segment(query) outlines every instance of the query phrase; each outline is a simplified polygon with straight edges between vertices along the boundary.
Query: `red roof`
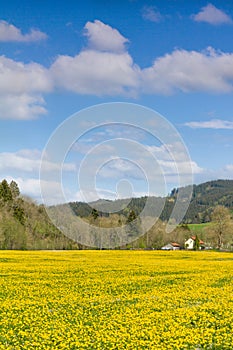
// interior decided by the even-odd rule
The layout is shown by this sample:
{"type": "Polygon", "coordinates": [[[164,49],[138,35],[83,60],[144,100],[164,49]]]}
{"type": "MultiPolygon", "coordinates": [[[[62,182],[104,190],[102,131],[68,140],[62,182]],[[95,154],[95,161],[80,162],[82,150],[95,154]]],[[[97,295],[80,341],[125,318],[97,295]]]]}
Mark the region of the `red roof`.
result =
{"type": "MultiPolygon", "coordinates": [[[[199,238],[199,243],[202,244],[204,244],[204,242],[200,239],[199,238]]],[[[191,238],[195,241],[196,240],[196,236],[192,236],[191,238]]]]}
{"type": "Polygon", "coordinates": [[[180,244],[174,242],[170,244],[173,246],[174,247],[180,247],[180,244]]]}

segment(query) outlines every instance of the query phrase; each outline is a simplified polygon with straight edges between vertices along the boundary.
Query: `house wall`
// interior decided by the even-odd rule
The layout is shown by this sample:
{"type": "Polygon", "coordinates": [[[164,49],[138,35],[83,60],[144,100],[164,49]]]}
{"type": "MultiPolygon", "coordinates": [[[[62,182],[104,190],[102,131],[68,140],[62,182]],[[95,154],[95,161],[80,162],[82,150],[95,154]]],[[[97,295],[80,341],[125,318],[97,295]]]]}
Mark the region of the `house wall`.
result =
{"type": "Polygon", "coordinates": [[[191,238],[189,239],[185,242],[185,247],[188,249],[192,250],[194,247],[194,240],[191,238]]]}

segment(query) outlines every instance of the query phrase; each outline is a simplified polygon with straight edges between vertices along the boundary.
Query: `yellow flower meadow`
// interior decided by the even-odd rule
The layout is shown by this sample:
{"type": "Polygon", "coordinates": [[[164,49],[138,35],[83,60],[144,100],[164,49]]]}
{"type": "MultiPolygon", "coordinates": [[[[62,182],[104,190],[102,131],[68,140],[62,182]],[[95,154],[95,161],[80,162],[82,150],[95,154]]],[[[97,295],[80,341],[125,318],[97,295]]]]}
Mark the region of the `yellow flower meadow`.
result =
{"type": "Polygon", "coordinates": [[[0,315],[0,349],[6,350],[33,349],[94,349],[118,350],[125,349],[135,350],[140,349],[172,350],[177,349],[233,349],[233,253],[200,252],[124,251],[88,251],[32,252],[0,251],[0,298],[1,302],[0,315]]]}

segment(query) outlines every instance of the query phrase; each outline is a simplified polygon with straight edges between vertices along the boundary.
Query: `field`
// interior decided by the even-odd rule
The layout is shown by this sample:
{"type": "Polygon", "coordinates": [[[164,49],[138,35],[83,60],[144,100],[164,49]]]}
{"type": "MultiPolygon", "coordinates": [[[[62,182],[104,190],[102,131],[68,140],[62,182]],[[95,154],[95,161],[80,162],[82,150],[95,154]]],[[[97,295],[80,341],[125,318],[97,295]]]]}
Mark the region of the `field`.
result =
{"type": "Polygon", "coordinates": [[[86,349],[90,350],[95,349],[129,349],[133,350],[142,349],[233,349],[233,253],[199,252],[121,251],[21,252],[0,251],[0,302],[0,349],[86,349]]]}
{"type": "Polygon", "coordinates": [[[199,233],[203,231],[203,230],[211,225],[211,223],[203,223],[199,224],[188,224],[188,227],[192,233],[193,231],[194,235],[195,233],[199,233]]]}

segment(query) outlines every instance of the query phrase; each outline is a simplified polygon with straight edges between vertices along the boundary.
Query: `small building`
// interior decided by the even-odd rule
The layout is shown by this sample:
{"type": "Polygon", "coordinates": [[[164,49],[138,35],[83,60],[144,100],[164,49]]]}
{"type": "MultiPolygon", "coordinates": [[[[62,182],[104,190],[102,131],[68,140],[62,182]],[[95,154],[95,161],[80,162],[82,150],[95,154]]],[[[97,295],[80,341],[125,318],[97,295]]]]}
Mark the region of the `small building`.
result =
{"type": "Polygon", "coordinates": [[[170,243],[169,243],[161,248],[163,250],[180,250],[181,248],[179,244],[174,242],[170,243]]]}
{"type": "MultiPolygon", "coordinates": [[[[193,236],[191,237],[187,240],[185,242],[185,248],[189,250],[193,250],[195,246],[195,244],[196,236],[193,236]]],[[[205,249],[205,245],[203,241],[200,238],[199,241],[199,249],[201,250],[205,249]]]]}

